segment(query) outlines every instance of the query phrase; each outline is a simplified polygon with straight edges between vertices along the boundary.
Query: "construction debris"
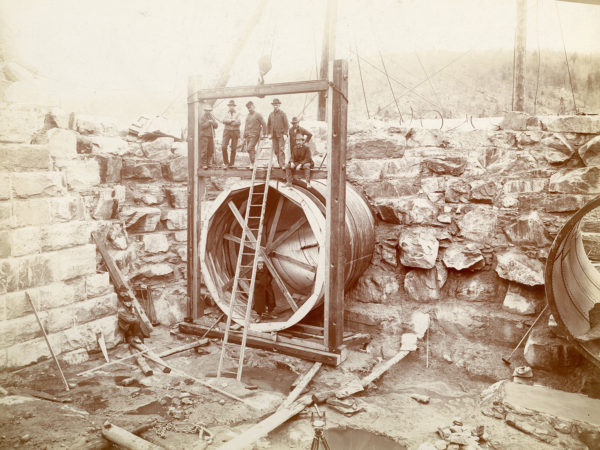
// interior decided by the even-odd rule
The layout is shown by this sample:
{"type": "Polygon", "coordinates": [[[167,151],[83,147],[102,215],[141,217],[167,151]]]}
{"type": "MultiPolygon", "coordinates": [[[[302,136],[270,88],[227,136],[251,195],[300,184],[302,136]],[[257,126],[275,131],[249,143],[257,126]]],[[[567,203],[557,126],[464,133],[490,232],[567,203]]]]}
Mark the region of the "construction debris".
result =
{"type": "Polygon", "coordinates": [[[124,448],[132,450],[158,450],[164,448],[151,443],[122,428],[115,425],[109,422],[105,422],[102,429],[102,435],[108,440],[124,448]]]}

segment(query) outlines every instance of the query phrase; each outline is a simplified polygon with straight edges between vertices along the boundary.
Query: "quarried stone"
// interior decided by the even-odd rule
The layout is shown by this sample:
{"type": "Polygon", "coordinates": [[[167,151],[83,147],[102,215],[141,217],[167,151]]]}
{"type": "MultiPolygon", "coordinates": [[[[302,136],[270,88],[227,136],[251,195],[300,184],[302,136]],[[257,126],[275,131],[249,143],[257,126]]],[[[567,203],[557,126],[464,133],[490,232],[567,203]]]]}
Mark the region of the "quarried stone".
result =
{"type": "Polygon", "coordinates": [[[368,159],[391,158],[401,158],[404,154],[405,147],[401,141],[397,138],[388,137],[375,139],[359,135],[353,135],[348,140],[347,159],[368,159]]]}
{"type": "Polygon", "coordinates": [[[600,166],[600,136],[596,136],[583,145],[577,150],[581,158],[584,162],[586,166],[600,166]]]}
{"type": "Polygon", "coordinates": [[[128,237],[126,231],[121,223],[112,223],[108,231],[107,237],[108,239],[116,249],[123,250],[127,249],[128,245],[128,237]]]}
{"type": "Polygon", "coordinates": [[[547,244],[548,240],[546,237],[545,228],[544,224],[539,215],[536,211],[532,211],[527,214],[519,216],[512,224],[505,228],[505,234],[513,244],[529,244],[539,246],[543,246],[547,244]]]}
{"type": "Polygon", "coordinates": [[[171,181],[186,181],[188,176],[188,161],[186,156],[182,156],[173,159],[164,165],[166,174],[166,178],[171,181]]]}
{"type": "Polygon", "coordinates": [[[409,225],[416,224],[435,224],[437,221],[438,209],[430,200],[423,198],[412,196],[407,197],[387,199],[389,198],[376,199],[373,205],[379,216],[384,221],[397,224],[405,224],[409,225]]]}
{"type": "Polygon", "coordinates": [[[493,209],[482,206],[481,207],[472,209],[462,216],[458,221],[458,228],[459,226],[461,236],[476,242],[491,242],[496,232],[497,218],[497,214],[493,209]]]}
{"type": "Polygon", "coordinates": [[[75,131],[58,128],[53,128],[47,131],[48,143],[48,147],[51,157],[62,160],[69,160],[77,157],[77,136],[75,131]]]}
{"type": "Polygon", "coordinates": [[[543,122],[547,130],[554,132],[572,133],[595,134],[600,134],[600,118],[589,116],[566,116],[562,117],[551,118],[548,120],[543,122]]]}
{"type": "Polygon", "coordinates": [[[439,261],[432,269],[413,269],[406,274],[404,282],[404,288],[411,299],[420,302],[427,302],[441,299],[442,295],[442,290],[447,278],[447,270],[439,261]]]}
{"type": "Polygon", "coordinates": [[[570,159],[574,152],[574,150],[566,139],[561,134],[555,134],[542,139],[540,144],[536,148],[537,151],[541,152],[545,159],[551,164],[560,164],[570,159]]]}
{"type": "Polygon", "coordinates": [[[172,137],[160,137],[151,141],[143,142],[142,145],[142,150],[145,156],[148,158],[156,160],[163,160],[168,158],[172,155],[171,148],[173,146],[174,140],[172,137]]]}
{"type": "Polygon", "coordinates": [[[112,292],[113,290],[108,271],[107,272],[99,273],[88,276],[85,280],[85,286],[87,298],[92,298],[101,296],[112,292]]]}
{"type": "Polygon", "coordinates": [[[98,162],[100,169],[100,178],[103,183],[119,183],[121,180],[121,172],[123,165],[122,159],[118,156],[102,155],[97,155],[96,159],[98,162]]]}
{"type": "Polygon", "coordinates": [[[549,191],[554,192],[572,194],[600,194],[600,166],[587,167],[569,170],[559,172],[551,176],[549,184],[549,191]]]}
{"type": "Polygon", "coordinates": [[[444,254],[442,259],[446,267],[458,270],[463,270],[467,269],[472,270],[478,270],[483,268],[485,264],[483,256],[478,245],[474,243],[452,243],[444,250],[444,254]]]}
{"type": "Polygon", "coordinates": [[[467,158],[462,156],[454,155],[452,156],[448,155],[448,156],[425,159],[424,163],[426,168],[439,175],[445,175],[458,176],[463,173],[467,164],[467,158]]]}
{"type": "Polygon", "coordinates": [[[125,202],[125,186],[116,186],[113,188],[101,189],[92,214],[93,218],[97,220],[116,218],[120,206],[125,202]]]}
{"type": "Polygon", "coordinates": [[[90,138],[92,146],[92,150],[99,154],[111,155],[118,156],[123,156],[129,152],[129,147],[127,142],[119,137],[99,136],[94,136],[90,138]]]}
{"type": "Polygon", "coordinates": [[[88,189],[100,184],[100,169],[97,161],[90,159],[91,160],[79,161],[70,161],[64,168],[67,184],[70,189],[79,190],[88,189]]]}
{"type": "Polygon", "coordinates": [[[513,249],[509,249],[497,254],[497,258],[498,262],[495,271],[502,278],[530,286],[544,285],[544,266],[539,260],[530,258],[517,250],[513,249]]]}
{"type": "Polygon", "coordinates": [[[42,251],[49,251],[61,249],[89,243],[90,239],[91,223],[82,221],[73,221],[71,222],[42,226],[41,231],[41,247],[42,251]]]}
{"type": "Polygon", "coordinates": [[[457,203],[461,202],[465,203],[468,201],[470,194],[470,185],[465,181],[459,178],[449,178],[446,183],[445,196],[445,201],[448,203],[457,203]]]}
{"type": "Polygon", "coordinates": [[[153,234],[146,234],[143,236],[144,250],[149,253],[155,253],[166,252],[169,248],[169,244],[166,235],[162,234],[155,233],[153,234]]]}
{"type": "Polygon", "coordinates": [[[162,175],[161,167],[159,163],[134,160],[128,159],[124,159],[121,174],[123,179],[133,179],[156,180],[160,179],[162,175]]]}
{"type": "Polygon", "coordinates": [[[109,136],[114,136],[118,135],[119,131],[118,125],[116,123],[113,119],[104,117],[78,114],[73,117],[73,129],[82,134],[101,134],[109,136]]]}
{"type": "Polygon", "coordinates": [[[162,186],[154,184],[136,184],[133,188],[132,194],[133,198],[136,203],[142,202],[149,206],[157,205],[161,203],[165,200],[165,194],[163,190],[162,186]]]}
{"type": "Polygon", "coordinates": [[[17,197],[46,196],[54,196],[59,195],[65,191],[65,189],[60,172],[21,172],[12,175],[12,182],[14,193],[17,197]]]}
{"type": "Polygon", "coordinates": [[[165,189],[169,204],[171,207],[179,209],[183,208],[187,208],[187,188],[183,187],[167,187],[165,189]]]}
{"type": "Polygon", "coordinates": [[[130,207],[122,210],[119,214],[120,219],[125,222],[126,227],[128,231],[136,231],[145,232],[154,231],[161,217],[161,211],[159,208],[147,207],[130,207]]]}
{"type": "Polygon", "coordinates": [[[439,243],[434,234],[423,230],[412,230],[408,229],[403,231],[399,240],[399,245],[401,249],[400,261],[404,266],[417,268],[430,269],[435,265],[439,247],[439,243]]]}
{"type": "Polygon", "coordinates": [[[548,328],[536,327],[532,331],[528,338],[524,348],[524,356],[529,366],[535,369],[553,370],[570,367],[575,367],[579,365],[583,362],[583,357],[573,345],[569,344],[566,340],[554,336],[548,328]]]}
{"type": "Polygon", "coordinates": [[[161,277],[167,276],[173,274],[173,269],[171,265],[164,263],[157,264],[149,264],[141,267],[135,276],[142,276],[146,278],[161,277]]]}
{"type": "Polygon", "coordinates": [[[3,144],[0,148],[0,170],[19,171],[50,170],[50,156],[48,148],[45,146],[20,144],[3,144]]]}
{"type": "Polygon", "coordinates": [[[506,180],[504,184],[503,189],[504,193],[508,194],[519,193],[524,193],[543,192],[546,188],[548,184],[548,180],[540,178],[535,178],[531,179],[516,179],[506,180]]]}
{"type": "Polygon", "coordinates": [[[529,115],[523,112],[511,111],[506,114],[501,123],[499,127],[504,130],[527,131],[527,122],[530,117],[529,115]]]}
{"type": "Polygon", "coordinates": [[[539,305],[543,302],[543,291],[541,294],[536,290],[514,283],[510,283],[503,302],[503,309],[509,312],[522,315],[532,315],[536,313],[539,305]]]}
{"type": "Polygon", "coordinates": [[[475,180],[470,183],[470,200],[474,202],[487,203],[493,203],[493,201],[498,192],[498,187],[496,182],[491,180],[475,180]]]}
{"type": "Polygon", "coordinates": [[[165,223],[168,230],[179,230],[187,228],[187,210],[179,209],[173,210],[164,211],[162,215],[162,219],[165,223]]]}
{"type": "Polygon", "coordinates": [[[400,286],[395,273],[379,270],[371,266],[359,279],[354,288],[348,294],[350,298],[363,303],[388,303],[399,293],[400,286]]]}

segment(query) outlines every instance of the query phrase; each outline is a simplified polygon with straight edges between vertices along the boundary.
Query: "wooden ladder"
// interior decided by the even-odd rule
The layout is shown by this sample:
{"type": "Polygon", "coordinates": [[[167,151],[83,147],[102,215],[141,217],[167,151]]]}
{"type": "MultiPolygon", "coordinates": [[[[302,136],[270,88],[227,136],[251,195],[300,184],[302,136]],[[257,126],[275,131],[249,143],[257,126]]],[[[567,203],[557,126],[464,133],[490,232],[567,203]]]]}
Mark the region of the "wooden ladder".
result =
{"type": "MultiPolygon", "coordinates": [[[[263,149],[260,149],[254,162],[251,181],[243,224],[235,273],[229,305],[229,310],[216,377],[220,378],[233,315],[238,304],[243,302],[241,296],[247,288],[246,296],[247,300],[244,318],[243,332],[236,380],[241,381],[244,357],[253,303],[258,261],[261,254],[261,246],[265,213],[272,167],[273,155],[272,150],[268,150],[269,158],[259,159],[263,149]],[[257,177],[257,172],[266,168],[264,179],[257,177]],[[242,272],[247,273],[251,267],[250,279],[243,276],[242,272]],[[264,183],[264,188],[261,192],[257,187],[264,183]],[[266,166],[258,163],[267,162],[266,166]]],[[[237,206],[229,204],[235,214],[237,210],[237,206]]]]}

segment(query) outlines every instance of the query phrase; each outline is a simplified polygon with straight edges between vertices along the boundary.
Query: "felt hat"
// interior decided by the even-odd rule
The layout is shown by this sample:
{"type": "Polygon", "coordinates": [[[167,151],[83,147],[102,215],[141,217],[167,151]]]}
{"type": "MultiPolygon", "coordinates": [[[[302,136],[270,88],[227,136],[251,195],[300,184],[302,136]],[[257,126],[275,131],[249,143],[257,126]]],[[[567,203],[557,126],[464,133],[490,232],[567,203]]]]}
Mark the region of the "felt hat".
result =
{"type": "Polygon", "coordinates": [[[234,100],[230,100],[227,105],[228,106],[235,106],[233,107],[237,106],[234,100]]]}
{"type": "Polygon", "coordinates": [[[277,98],[276,98],[272,101],[272,105],[281,105],[281,101],[277,98]]]}
{"type": "Polygon", "coordinates": [[[291,120],[291,122],[292,124],[297,123],[299,123],[299,121],[297,117],[293,117],[291,120]]]}
{"type": "Polygon", "coordinates": [[[246,104],[246,107],[254,106],[254,103],[252,101],[248,101],[246,104]]]}

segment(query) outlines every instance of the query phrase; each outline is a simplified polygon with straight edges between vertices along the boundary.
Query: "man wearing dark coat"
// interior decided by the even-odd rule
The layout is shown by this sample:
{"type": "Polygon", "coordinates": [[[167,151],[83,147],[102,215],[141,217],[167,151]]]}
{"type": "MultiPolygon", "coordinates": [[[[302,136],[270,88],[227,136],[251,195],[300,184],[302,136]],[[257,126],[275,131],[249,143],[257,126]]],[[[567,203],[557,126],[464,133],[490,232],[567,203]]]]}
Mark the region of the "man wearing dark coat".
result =
{"type": "Polygon", "coordinates": [[[200,117],[198,123],[198,130],[199,138],[198,136],[199,165],[206,169],[211,163],[214,153],[214,130],[218,127],[218,123],[211,113],[212,109],[212,105],[206,104],[204,107],[204,112],[200,117]]]}
{"type": "Polygon", "coordinates": [[[311,132],[301,126],[300,127],[300,122],[297,117],[293,117],[291,121],[292,126],[289,129],[289,135],[290,149],[294,148],[296,144],[296,137],[299,133],[305,137],[305,144],[309,143],[313,135],[311,132]]]}
{"type": "Polygon", "coordinates": [[[224,125],[223,137],[221,146],[222,148],[222,153],[224,168],[232,167],[235,163],[236,152],[239,138],[240,136],[240,127],[241,123],[240,119],[240,115],[236,110],[236,105],[234,100],[230,100],[228,103],[228,111],[222,121],[224,125]],[[230,152],[228,156],[228,147],[230,144],[230,152]]]}
{"type": "Polygon", "coordinates": [[[275,307],[275,297],[271,282],[272,284],[273,277],[261,259],[257,264],[257,271],[254,289],[253,308],[259,315],[261,319],[271,318],[275,307]]]}
{"type": "Polygon", "coordinates": [[[285,146],[288,135],[289,121],[288,123],[287,115],[280,109],[281,103],[279,99],[275,98],[272,102],[273,110],[268,117],[267,126],[268,133],[272,140],[272,151],[276,156],[280,168],[284,168],[286,163],[285,150],[285,146]]]}
{"type": "Polygon", "coordinates": [[[304,169],[307,188],[311,188],[310,180],[311,174],[310,170],[314,167],[314,164],[309,147],[304,144],[304,136],[301,134],[297,134],[295,139],[296,143],[295,147],[291,151],[290,161],[286,168],[286,180],[287,178],[286,186],[292,186],[293,176],[292,171],[304,169]]]}
{"type": "Polygon", "coordinates": [[[256,146],[266,132],[267,126],[261,114],[256,112],[254,103],[250,101],[245,104],[248,110],[248,114],[246,118],[244,130],[244,138],[243,149],[248,152],[250,163],[249,169],[252,168],[255,160],[256,146]]]}

